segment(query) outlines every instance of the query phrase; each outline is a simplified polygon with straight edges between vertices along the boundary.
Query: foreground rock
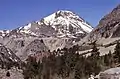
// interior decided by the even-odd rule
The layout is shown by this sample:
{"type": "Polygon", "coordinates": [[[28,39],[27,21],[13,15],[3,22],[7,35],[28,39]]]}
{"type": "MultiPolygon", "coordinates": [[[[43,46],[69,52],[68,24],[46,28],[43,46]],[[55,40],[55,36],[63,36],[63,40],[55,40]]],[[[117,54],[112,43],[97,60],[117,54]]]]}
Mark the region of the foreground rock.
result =
{"type": "Polygon", "coordinates": [[[118,68],[112,68],[100,73],[99,75],[99,79],[120,79],[120,67],[116,67],[118,68]]]}
{"type": "Polygon", "coordinates": [[[18,68],[13,68],[9,70],[3,69],[0,68],[0,79],[24,79],[23,75],[22,74],[22,70],[16,69],[18,68]]]}

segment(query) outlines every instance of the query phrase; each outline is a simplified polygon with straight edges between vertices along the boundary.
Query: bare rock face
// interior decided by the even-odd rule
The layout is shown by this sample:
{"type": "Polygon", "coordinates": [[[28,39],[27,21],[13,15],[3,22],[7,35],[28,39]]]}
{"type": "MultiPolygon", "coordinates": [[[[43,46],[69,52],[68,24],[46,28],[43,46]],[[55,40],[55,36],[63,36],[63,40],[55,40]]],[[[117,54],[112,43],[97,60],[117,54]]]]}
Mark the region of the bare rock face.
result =
{"type": "Polygon", "coordinates": [[[100,73],[99,76],[100,79],[119,79],[120,77],[120,67],[115,67],[117,68],[111,68],[107,70],[105,70],[105,71],[100,73]]]}
{"type": "Polygon", "coordinates": [[[25,46],[21,51],[20,53],[20,51],[16,53],[17,56],[24,60],[25,59],[30,55],[34,55],[38,53],[44,52],[48,52],[49,49],[47,48],[42,39],[36,39],[34,40],[27,45],[26,44],[26,48],[25,46]]]}
{"type": "Polygon", "coordinates": [[[19,66],[21,62],[21,60],[8,48],[7,48],[1,44],[0,47],[0,64],[1,68],[9,68],[16,65],[17,66],[19,66]],[[19,63],[18,64],[18,62],[19,62],[19,63]]]}
{"type": "Polygon", "coordinates": [[[98,25],[90,34],[88,38],[91,40],[95,39],[95,40],[99,38],[103,38],[101,37],[105,38],[114,37],[120,37],[120,5],[117,6],[117,7],[113,9],[113,11],[108,14],[101,19],[98,25]]]}

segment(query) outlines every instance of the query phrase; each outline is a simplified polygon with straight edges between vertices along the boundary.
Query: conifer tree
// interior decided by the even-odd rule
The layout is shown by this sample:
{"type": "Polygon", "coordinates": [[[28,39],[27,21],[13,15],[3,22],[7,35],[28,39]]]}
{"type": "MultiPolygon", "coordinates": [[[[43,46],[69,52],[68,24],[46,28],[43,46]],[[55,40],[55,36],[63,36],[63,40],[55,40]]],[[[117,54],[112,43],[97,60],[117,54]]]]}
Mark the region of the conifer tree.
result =
{"type": "Polygon", "coordinates": [[[117,44],[115,48],[114,55],[115,61],[116,63],[120,63],[120,43],[118,41],[117,44]]]}
{"type": "Polygon", "coordinates": [[[92,43],[93,48],[92,46],[92,48],[91,55],[94,59],[99,58],[99,53],[100,55],[99,49],[97,47],[96,41],[92,43]]]}

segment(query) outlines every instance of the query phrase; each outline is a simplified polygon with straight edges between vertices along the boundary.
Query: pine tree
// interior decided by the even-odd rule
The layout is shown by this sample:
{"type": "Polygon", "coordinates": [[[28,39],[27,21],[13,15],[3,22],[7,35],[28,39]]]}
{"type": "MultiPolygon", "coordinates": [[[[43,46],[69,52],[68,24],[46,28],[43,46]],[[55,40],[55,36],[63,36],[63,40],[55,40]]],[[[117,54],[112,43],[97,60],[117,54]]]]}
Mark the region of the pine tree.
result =
{"type": "Polygon", "coordinates": [[[94,59],[99,58],[99,53],[100,55],[99,49],[97,47],[96,41],[92,43],[93,47],[92,48],[91,55],[94,59]]]}
{"type": "Polygon", "coordinates": [[[117,44],[115,48],[114,55],[115,61],[116,63],[120,63],[120,43],[118,41],[117,44]]]}
{"type": "Polygon", "coordinates": [[[101,61],[99,54],[100,55],[99,49],[97,47],[96,41],[95,41],[91,44],[93,45],[91,53],[90,59],[87,59],[91,61],[90,63],[91,65],[91,72],[95,74],[98,74],[101,70],[101,66],[102,62],[101,64],[102,59],[101,61]]]}

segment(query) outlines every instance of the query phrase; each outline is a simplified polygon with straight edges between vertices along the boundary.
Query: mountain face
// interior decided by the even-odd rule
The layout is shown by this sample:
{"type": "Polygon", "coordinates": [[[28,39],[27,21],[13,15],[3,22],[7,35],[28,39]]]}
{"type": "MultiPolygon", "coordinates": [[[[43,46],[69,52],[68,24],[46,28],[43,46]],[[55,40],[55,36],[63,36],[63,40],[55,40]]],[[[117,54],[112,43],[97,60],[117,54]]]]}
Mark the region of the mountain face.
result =
{"type": "Polygon", "coordinates": [[[63,37],[76,38],[80,37],[78,38],[83,38],[85,36],[90,32],[91,32],[93,28],[83,19],[74,13],[70,11],[67,11],[62,10],[58,11],[52,14],[47,17],[44,18],[39,21],[36,21],[29,23],[26,25],[10,31],[6,30],[8,31],[0,31],[0,35],[4,37],[5,36],[10,37],[8,36],[19,37],[27,36],[42,37],[58,37],[62,38],[63,37]]]}
{"type": "Polygon", "coordinates": [[[35,21],[27,24],[27,25],[19,27],[15,29],[9,31],[9,30],[0,31],[0,43],[1,43],[11,49],[13,53],[14,53],[23,60],[29,55],[31,54],[35,54],[37,52],[44,52],[50,50],[50,51],[57,50],[59,48],[69,47],[75,43],[75,42],[80,40],[84,37],[89,33],[91,32],[93,28],[83,19],[74,13],[70,11],[60,10],[44,18],[39,21],[35,21]]]}
{"type": "Polygon", "coordinates": [[[93,30],[89,36],[89,39],[93,40],[94,39],[103,38],[101,37],[105,38],[108,38],[113,37],[111,38],[116,37],[120,37],[120,30],[119,32],[120,28],[120,5],[117,6],[117,7],[113,9],[113,11],[108,14],[101,19],[97,27],[93,30]]]}
{"type": "Polygon", "coordinates": [[[53,36],[54,37],[71,37],[69,38],[83,37],[87,34],[92,31],[93,28],[88,24],[81,18],[74,13],[70,11],[66,11],[60,10],[62,11],[58,11],[50,15],[49,16],[44,18],[39,21],[38,21],[31,23],[30,23],[27,25],[19,28],[19,32],[22,33],[28,34],[36,36],[47,37],[45,36],[49,37],[53,36]]]}

